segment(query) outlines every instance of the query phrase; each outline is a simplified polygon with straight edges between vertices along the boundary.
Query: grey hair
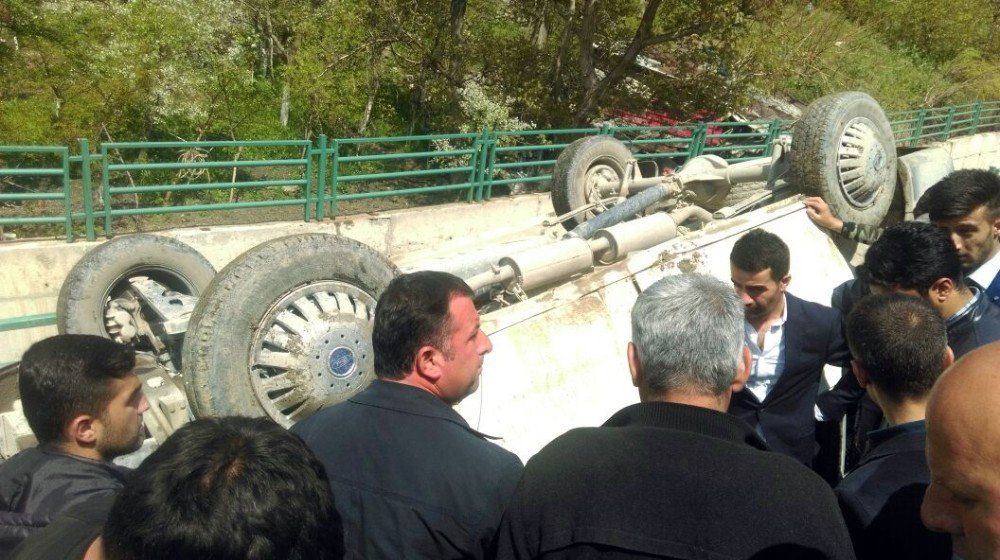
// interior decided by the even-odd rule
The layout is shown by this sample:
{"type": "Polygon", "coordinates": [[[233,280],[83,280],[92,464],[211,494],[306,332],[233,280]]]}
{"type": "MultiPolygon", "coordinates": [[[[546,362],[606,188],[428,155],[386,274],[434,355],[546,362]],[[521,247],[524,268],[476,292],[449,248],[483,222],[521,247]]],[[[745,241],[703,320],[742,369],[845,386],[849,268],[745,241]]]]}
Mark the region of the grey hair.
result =
{"type": "Polygon", "coordinates": [[[666,277],[656,282],[640,294],[632,310],[632,340],[636,347],[644,379],[649,389],[658,393],[678,390],[703,394],[722,395],[735,379],[744,343],[744,307],[731,285],[704,274],[691,273],[666,277]]]}

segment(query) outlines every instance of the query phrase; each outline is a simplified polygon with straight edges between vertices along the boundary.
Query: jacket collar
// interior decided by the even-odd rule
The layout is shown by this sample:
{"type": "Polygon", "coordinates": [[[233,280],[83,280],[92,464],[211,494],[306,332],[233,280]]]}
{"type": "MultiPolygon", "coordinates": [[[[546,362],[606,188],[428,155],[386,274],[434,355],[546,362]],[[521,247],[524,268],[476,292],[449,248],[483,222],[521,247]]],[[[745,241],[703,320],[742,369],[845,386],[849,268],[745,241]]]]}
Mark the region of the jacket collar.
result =
{"type": "Polygon", "coordinates": [[[422,389],[401,383],[377,379],[368,388],[347,400],[357,404],[376,407],[419,416],[439,419],[453,423],[478,436],[489,439],[502,439],[482,433],[472,428],[465,419],[449,405],[432,394],[422,389]]]}
{"type": "Polygon", "coordinates": [[[926,424],[924,420],[919,420],[872,431],[869,435],[870,441],[870,448],[860,460],[858,466],[880,458],[903,452],[913,452],[918,451],[922,452],[925,448],[926,432],[926,424]]]}
{"type": "Polygon", "coordinates": [[[617,412],[605,423],[603,427],[619,427],[642,426],[691,432],[735,443],[743,443],[762,450],[769,449],[764,441],[749,424],[731,415],[701,407],[674,403],[658,402],[646,402],[629,406],[617,412]]]}

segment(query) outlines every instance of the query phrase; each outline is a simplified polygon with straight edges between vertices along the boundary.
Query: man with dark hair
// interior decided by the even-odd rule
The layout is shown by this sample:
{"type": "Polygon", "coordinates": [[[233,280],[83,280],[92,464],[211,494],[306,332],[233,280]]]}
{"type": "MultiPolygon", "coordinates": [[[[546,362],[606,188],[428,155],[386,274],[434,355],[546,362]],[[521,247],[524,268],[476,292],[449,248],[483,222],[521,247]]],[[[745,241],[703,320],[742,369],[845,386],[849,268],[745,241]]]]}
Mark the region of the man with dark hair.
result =
{"type": "Polygon", "coordinates": [[[957,358],[977,347],[1000,339],[1000,308],[990,302],[979,287],[966,285],[960,256],[945,231],[935,225],[919,222],[907,222],[890,226],[876,243],[871,246],[866,254],[861,279],[869,284],[873,293],[892,291],[922,297],[946,320],[949,345],[957,358]]]}
{"type": "Polygon", "coordinates": [[[632,310],[632,340],[626,350],[632,383],[638,390],[640,403],[619,410],[602,427],[573,429],[554,440],[529,460],[497,534],[496,557],[502,559],[610,558],[852,558],[849,537],[830,488],[816,475],[791,458],[771,452],[749,424],[725,413],[732,395],[742,390],[749,375],[750,355],[743,343],[744,307],[728,285],[710,276],[693,273],[664,277],[640,294],[632,310]]]}
{"type": "Polygon", "coordinates": [[[423,271],[396,277],[381,296],[376,307],[372,338],[377,381],[345,402],[320,411],[291,428],[302,437],[327,468],[345,526],[348,558],[482,558],[498,526],[504,505],[523,469],[519,458],[487,440],[450,407],[476,391],[484,357],[493,347],[481,327],[470,289],[459,277],[443,272],[423,271]]]}
{"type": "Polygon", "coordinates": [[[102,530],[100,517],[75,508],[21,545],[14,558],[28,560],[54,557],[73,559],[100,557],[110,560],[149,560],[183,558],[320,560],[343,558],[343,531],[323,466],[301,440],[269,419],[231,417],[219,419],[201,419],[185,425],[172,435],[135,470],[111,506],[102,530]]]}
{"type": "MultiPolygon", "coordinates": [[[[914,217],[928,214],[931,222],[947,231],[959,255],[964,269],[969,278],[985,289],[988,298],[1000,305],[1000,177],[991,171],[976,169],[953,171],[925,191],[914,207],[914,217]]],[[[842,221],[832,214],[828,206],[820,197],[804,199],[809,217],[820,226],[860,242],[871,244],[881,235],[882,229],[842,221]]]]}
{"type": "MultiPolygon", "coordinates": [[[[955,247],[944,230],[935,225],[921,222],[904,222],[887,227],[881,237],[868,249],[863,266],[858,269],[860,281],[867,283],[873,293],[895,292],[922,298],[932,306],[945,321],[949,347],[957,358],[978,347],[1000,339],[1000,308],[991,302],[979,286],[966,284],[961,260],[955,247]]],[[[819,406],[826,419],[837,419],[851,406],[864,398],[866,393],[855,377],[844,375],[832,390],[819,397],[819,406]]]]}
{"type": "Polygon", "coordinates": [[[944,321],[926,301],[901,294],[883,294],[864,298],[850,314],[847,323],[847,339],[853,355],[852,368],[857,380],[884,413],[889,426],[869,433],[870,446],[855,469],[837,486],[836,492],[859,559],[906,558],[951,558],[950,541],[946,536],[929,532],[920,520],[920,505],[930,478],[924,453],[926,433],[925,418],[926,405],[931,389],[941,372],[951,364],[953,356],[947,345],[944,321]]]}
{"type": "Polygon", "coordinates": [[[25,416],[38,441],[38,447],[25,450],[0,465],[0,553],[8,551],[34,529],[46,525],[54,517],[73,505],[120,489],[127,470],[110,463],[113,458],[138,450],[145,434],[142,415],[149,407],[138,378],[134,373],[135,355],[133,350],[102,337],[87,335],[58,335],[33,344],[23,355],[19,368],[19,390],[25,416]]]}
{"type": "Polygon", "coordinates": [[[791,279],[789,272],[790,257],[788,247],[777,235],[756,228],[740,238],[735,244],[730,257],[732,282],[745,307],[744,341],[754,357],[746,390],[735,394],[728,410],[754,427],[772,449],[789,455],[808,465],[816,453],[815,431],[816,399],[824,364],[847,365],[849,354],[842,332],[842,322],[838,313],[827,307],[800,299],[786,291],[791,279]]]}

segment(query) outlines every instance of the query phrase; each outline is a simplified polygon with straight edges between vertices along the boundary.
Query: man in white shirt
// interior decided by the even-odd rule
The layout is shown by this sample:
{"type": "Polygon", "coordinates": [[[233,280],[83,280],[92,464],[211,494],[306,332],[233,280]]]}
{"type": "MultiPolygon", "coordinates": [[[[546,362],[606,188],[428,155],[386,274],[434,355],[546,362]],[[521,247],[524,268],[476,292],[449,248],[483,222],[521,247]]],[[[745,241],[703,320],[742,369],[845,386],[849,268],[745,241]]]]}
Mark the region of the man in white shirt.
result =
{"type": "Polygon", "coordinates": [[[814,408],[824,364],[847,365],[850,357],[843,335],[840,315],[831,308],[802,300],[787,292],[791,277],[789,273],[790,254],[787,246],[777,235],[758,229],[748,233],[736,242],[730,258],[733,285],[745,308],[744,338],[753,358],[750,375],[744,391],[734,394],[728,411],[750,423],[772,449],[789,455],[810,465],[816,452],[814,408]]]}
{"type": "Polygon", "coordinates": [[[920,215],[926,213],[934,224],[946,230],[957,250],[967,277],[983,288],[991,301],[1000,304],[1000,210],[1000,177],[988,170],[970,170],[954,171],[934,185],[922,195],[915,208],[915,214],[920,215]]]}

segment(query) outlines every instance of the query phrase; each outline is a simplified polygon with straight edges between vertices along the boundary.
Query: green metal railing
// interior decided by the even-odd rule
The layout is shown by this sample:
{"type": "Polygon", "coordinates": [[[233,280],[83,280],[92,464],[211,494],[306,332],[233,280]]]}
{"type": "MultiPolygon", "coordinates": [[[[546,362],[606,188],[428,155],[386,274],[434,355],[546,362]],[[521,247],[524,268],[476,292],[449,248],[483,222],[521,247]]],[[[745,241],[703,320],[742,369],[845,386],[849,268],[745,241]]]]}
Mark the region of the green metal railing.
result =
{"type": "MultiPolygon", "coordinates": [[[[91,240],[116,233],[116,219],[143,215],[301,206],[304,221],[337,216],[339,202],[384,197],[456,192],[471,202],[491,198],[496,187],[548,183],[558,153],[575,139],[591,134],[617,137],[636,152],[636,159],[654,161],[662,168],[679,166],[689,157],[713,153],[732,163],[769,155],[775,138],[790,131],[790,122],[775,120],[750,122],[717,122],[655,127],[632,126],[442,134],[375,138],[259,141],[135,142],[103,143],[93,153],[86,139],[79,140],[75,156],[64,146],[0,146],[0,180],[17,188],[0,189],[0,204],[14,209],[14,214],[0,213],[0,227],[60,224],[68,242],[80,234],[91,240]]],[[[1000,102],[983,102],[965,105],[891,113],[892,129],[898,144],[910,146],[1000,127],[1000,102]]]]}
{"type": "MultiPolygon", "coordinates": [[[[791,122],[774,120],[749,122],[716,122],[654,127],[631,126],[441,134],[375,138],[331,138],[321,135],[315,140],[156,142],[104,143],[94,154],[86,138],[79,141],[76,156],[65,146],[0,146],[0,186],[30,179],[32,188],[0,190],[0,204],[26,210],[13,216],[0,215],[0,226],[61,225],[68,242],[82,232],[88,241],[115,233],[115,218],[144,215],[299,206],[306,221],[336,216],[339,202],[393,196],[409,196],[451,192],[462,193],[468,202],[492,198],[495,188],[551,182],[556,157],[575,139],[589,135],[605,135],[620,139],[633,150],[638,161],[655,161],[661,169],[679,166],[689,157],[713,153],[732,163],[770,155],[775,139],[790,132],[791,122]],[[200,199],[192,205],[184,199],[187,193],[197,193],[200,199]]],[[[1000,101],[891,113],[889,117],[897,145],[907,146],[1000,128],[1000,101]]],[[[0,332],[55,324],[54,312],[0,320],[0,332]]]]}

